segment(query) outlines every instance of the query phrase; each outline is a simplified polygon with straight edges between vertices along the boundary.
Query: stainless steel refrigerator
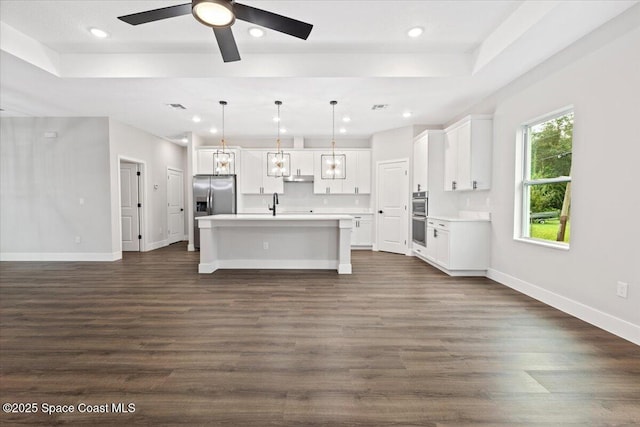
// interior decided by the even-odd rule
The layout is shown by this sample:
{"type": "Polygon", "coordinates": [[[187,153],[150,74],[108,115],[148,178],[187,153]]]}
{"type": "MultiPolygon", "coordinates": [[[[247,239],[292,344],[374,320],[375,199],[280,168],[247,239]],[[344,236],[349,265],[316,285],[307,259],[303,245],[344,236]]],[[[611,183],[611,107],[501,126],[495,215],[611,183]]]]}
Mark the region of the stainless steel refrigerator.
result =
{"type": "MultiPolygon", "coordinates": [[[[194,217],[197,217],[220,214],[236,214],[236,175],[223,176],[205,175],[197,175],[193,177],[193,187],[194,217]]],[[[194,247],[200,249],[200,234],[197,221],[194,218],[194,247]]]]}

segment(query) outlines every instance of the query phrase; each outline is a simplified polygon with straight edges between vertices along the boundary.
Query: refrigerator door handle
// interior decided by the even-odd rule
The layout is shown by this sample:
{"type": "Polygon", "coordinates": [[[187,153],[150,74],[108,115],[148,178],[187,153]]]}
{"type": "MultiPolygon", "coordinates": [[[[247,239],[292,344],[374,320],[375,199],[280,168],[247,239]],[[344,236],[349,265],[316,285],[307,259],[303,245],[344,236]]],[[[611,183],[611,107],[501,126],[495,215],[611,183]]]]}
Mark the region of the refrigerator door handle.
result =
{"type": "Polygon", "coordinates": [[[207,213],[208,215],[212,215],[213,213],[213,201],[212,190],[210,186],[209,186],[208,190],[207,203],[207,213]]]}

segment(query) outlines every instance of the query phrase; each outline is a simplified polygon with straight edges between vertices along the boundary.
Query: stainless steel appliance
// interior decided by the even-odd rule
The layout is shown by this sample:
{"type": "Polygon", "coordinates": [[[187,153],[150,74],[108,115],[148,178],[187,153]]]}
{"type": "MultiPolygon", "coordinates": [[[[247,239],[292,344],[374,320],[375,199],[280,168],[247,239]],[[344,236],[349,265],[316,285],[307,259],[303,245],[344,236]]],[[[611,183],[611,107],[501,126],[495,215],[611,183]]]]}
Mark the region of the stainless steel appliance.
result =
{"type": "MultiPolygon", "coordinates": [[[[225,176],[205,175],[195,175],[193,179],[194,218],[211,215],[222,214],[236,214],[236,175],[225,176]]],[[[200,245],[200,235],[197,222],[198,221],[194,220],[194,246],[199,249],[200,245]]]]}
{"type": "Polygon", "coordinates": [[[428,191],[421,191],[412,193],[412,241],[426,247],[426,218],[428,214],[428,191]]]}

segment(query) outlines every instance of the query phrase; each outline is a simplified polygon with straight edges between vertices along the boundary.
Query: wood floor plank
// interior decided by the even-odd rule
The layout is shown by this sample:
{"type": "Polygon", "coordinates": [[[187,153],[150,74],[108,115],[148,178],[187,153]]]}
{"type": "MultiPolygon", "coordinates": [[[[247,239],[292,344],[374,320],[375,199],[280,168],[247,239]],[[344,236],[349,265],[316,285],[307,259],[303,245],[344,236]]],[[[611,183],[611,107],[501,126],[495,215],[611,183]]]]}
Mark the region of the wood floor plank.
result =
{"type": "Polygon", "coordinates": [[[452,278],[416,259],[400,255],[363,251],[352,252],[353,275],[337,275],[335,271],[222,270],[210,275],[197,275],[198,253],[188,253],[181,243],[149,253],[125,253],[123,259],[114,263],[32,262],[0,262],[0,395],[2,402],[32,402],[61,404],[135,402],[135,413],[0,414],[1,425],[155,425],[288,426],[533,426],[640,425],[640,347],[630,343],[485,278],[452,278]]]}

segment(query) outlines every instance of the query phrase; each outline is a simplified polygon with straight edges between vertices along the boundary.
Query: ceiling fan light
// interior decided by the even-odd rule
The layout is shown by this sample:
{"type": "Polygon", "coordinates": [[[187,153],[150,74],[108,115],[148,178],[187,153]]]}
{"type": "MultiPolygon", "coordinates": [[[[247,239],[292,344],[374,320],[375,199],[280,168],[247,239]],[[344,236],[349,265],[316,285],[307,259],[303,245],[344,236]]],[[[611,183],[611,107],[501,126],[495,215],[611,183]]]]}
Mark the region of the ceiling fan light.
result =
{"type": "Polygon", "coordinates": [[[192,13],[197,20],[205,25],[212,27],[227,27],[233,24],[235,20],[235,16],[230,2],[226,0],[194,0],[193,2],[192,13]]]}

